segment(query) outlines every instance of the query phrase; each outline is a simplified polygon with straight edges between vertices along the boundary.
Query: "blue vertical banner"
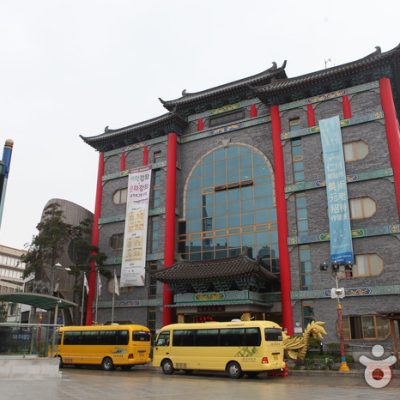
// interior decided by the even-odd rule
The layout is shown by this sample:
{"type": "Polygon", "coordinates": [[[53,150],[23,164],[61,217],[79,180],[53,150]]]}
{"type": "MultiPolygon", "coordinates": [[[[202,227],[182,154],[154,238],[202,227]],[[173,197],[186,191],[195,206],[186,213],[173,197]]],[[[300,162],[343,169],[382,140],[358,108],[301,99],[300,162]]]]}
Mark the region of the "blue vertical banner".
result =
{"type": "Polygon", "coordinates": [[[319,121],[321,140],[322,144],[328,206],[331,262],[338,262],[340,263],[353,262],[353,252],[349,210],[349,205],[342,139],[339,116],[324,119],[319,121]]]}

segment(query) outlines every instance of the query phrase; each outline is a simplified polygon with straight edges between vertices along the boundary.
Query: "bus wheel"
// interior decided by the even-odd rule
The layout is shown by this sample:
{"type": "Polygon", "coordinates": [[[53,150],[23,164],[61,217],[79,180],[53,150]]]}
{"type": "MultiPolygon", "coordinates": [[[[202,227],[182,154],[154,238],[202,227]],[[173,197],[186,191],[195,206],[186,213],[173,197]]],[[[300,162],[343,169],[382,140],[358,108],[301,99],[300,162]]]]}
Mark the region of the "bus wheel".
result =
{"type": "Polygon", "coordinates": [[[102,366],[103,370],[108,371],[110,371],[114,369],[114,367],[112,359],[108,357],[105,357],[102,361],[102,366]]]}
{"type": "Polygon", "coordinates": [[[162,369],[164,374],[169,375],[173,374],[174,373],[174,369],[172,361],[168,359],[167,359],[162,362],[162,369]]]}
{"type": "Polygon", "coordinates": [[[62,359],[62,357],[60,356],[58,356],[59,362],[59,368],[63,368],[64,366],[62,359]]]}
{"type": "Polygon", "coordinates": [[[242,371],[240,365],[236,362],[230,362],[227,366],[227,372],[230,378],[234,379],[238,379],[241,378],[242,374],[242,371]]]}

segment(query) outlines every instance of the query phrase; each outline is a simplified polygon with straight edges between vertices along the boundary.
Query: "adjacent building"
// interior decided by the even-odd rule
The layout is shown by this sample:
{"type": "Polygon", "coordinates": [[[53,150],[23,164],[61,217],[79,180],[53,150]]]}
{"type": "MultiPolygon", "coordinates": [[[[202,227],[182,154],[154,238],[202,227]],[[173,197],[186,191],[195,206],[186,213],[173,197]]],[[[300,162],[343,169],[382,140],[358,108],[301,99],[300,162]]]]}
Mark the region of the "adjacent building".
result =
{"type": "MultiPolygon", "coordinates": [[[[182,92],[182,96],[174,100],[160,100],[168,112],[155,118],[117,129],[106,128],[100,135],[82,137],[84,141],[99,152],[99,163],[93,243],[108,254],[108,267],[116,271],[118,277],[136,253],[128,254],[135,247],[143,249],[143,242],[127,239],[128,234],[135,236],[135,227],[147,225],[143,284],[121,288],[113,302],[114,282],[110,279],[98,301],[99,322],[110,320],[112,303],[117,320],[130,320],[150,326],[153,330],[173,321],[201,321],[240,318],[262,318],[275,320],[284,326],[290,334],[303,328],[313,319],[327,321],[328,342],[338,342],[336,300],[331,300],[331,289],[336,283],[329,271],[322,271],[320,265],[335,263],[338,269],[339,286],[346,288],[343,303],[345,338],[351,343],[363,344],[370,340],[383,341],[389,338],[389,323],[385,316],[399,314],[400,274],[399,266],[400,252],[400,136],[397,116],[400,110],[400,46],[386,52],[376,51],[359,60],[292,78],[288,77],[285,70],[286,62],[253,76],[195,93],[182,92]],[[137,224],[126,212],[129,199],[128,174],[151,171],[150,196],[145,224],[137,224]]],[[[90,289],[94,293],[96,275],[92,266],[90,289]]]]}
{"type": "MultiPolygon", "coordinates": [[[[21,256],[26,252],[23,250],[17,249],[2,245],[0,245],[0,294],[8,294],[20,292],[23,292],[24,286],[23,273],[25,269],[25,265],[21,260],[21,256]]],[[[22,305],[11,303],[2,303],[4,312],[3,320],[9,322],[21,322],[21,314],[27,308],[22,305]]]]}

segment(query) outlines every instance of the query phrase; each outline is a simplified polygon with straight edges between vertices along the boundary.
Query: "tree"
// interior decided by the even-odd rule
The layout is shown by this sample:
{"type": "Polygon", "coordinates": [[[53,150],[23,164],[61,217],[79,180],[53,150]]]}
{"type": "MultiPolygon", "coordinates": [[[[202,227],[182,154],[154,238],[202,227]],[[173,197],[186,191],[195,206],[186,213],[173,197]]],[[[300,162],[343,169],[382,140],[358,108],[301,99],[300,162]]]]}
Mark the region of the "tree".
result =
{"type": "MultiPolygon", "coordinates": [[[[71,232],[71,241],[69,247],[69,257],[74,263],[68,267],[72,270],[68,273],[74,276],[73,298],[73,302],[82,302],[83,272],[89,272],[91,261],[94,261],[99,269],[100,273],[108,278],[112,277],[110,271],[103,268],[105,260],[108,258],[104,253],[100,252],[98,247],[92,245],[90,241],[90,236],[92,229],[92,223],[91,219],[85,219],[77,226],[73,226],[71,232]]],[[[79,312],[74,312],[74,323],[79,324],[79,312]]]]}
{"type": "Polygon", "coordinates": [[[59,204],[53,203],[47,206],[44,210],[41,222],[37,226],[38,234],[34,236],[26,254],[21,258],[26,264],[26,268],[23,275],[24,278],[34,272],[36,280],[40,280],[51,281],[49,274],[50,269],[52,269],[61,256],[65,246],[71,235],[71,225],[64,222],[64,216],[59,204]]]}

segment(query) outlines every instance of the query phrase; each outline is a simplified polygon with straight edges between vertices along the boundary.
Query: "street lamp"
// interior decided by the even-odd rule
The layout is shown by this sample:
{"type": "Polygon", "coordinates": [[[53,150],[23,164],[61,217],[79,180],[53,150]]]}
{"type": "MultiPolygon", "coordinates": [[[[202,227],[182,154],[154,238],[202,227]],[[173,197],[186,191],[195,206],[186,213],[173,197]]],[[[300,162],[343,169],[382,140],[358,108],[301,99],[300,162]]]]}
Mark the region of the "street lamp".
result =
{"type": "MultiPolygon", "coordinates": [[[[339,326],[340,347],[341,359],[341,364],[339,370],[341,372],[346,372],[350,371],[346,359],[344,340],[344,329],[343,318],[342,305],[340,299],[345,298],[345,289],[339,287],[339,279],[338,275],[340,271],[341,264],[335,261],[331,263],[331,268],[332,274],[335,279],[335,287],[331,289],[331,299],[337,299],[337,311],[339,326]]],[[[346,263],[345,262],[344,267],[346,276],[351,273],[353,264],[350,261],[346,263]]],[[[325,262],[320,264],[320,271],[326,272],[329,268],[329,264],[325,262]]]]}

